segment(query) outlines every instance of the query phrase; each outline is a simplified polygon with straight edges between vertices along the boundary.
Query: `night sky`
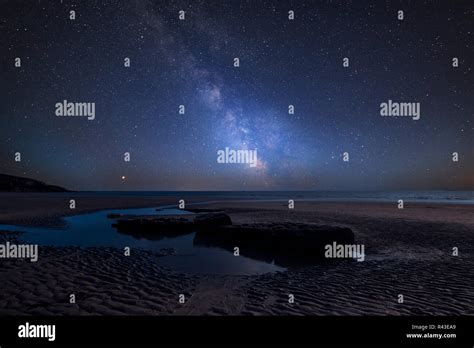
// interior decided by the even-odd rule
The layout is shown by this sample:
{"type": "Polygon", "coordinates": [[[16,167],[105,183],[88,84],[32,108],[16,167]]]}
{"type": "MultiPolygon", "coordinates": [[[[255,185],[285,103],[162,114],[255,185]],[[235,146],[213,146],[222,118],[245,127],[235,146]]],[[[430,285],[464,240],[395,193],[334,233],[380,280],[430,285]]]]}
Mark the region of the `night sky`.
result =
{"type": "Polygon", "coordinates": [[[381,190],[404,189],[474,189],[474,1],[464,1],[268,1],[211,0],[207,1],[31,1],[0,2],[1,57],[0,96],[0,172],[33,178],[76,190],[381,190]],[[258,149],[258,166],[217,163],[217,151],[227,147],[234,149],[258,149]],[[65,100],[73,102],[95,102],[95,119],[55,116],[55,104],[65,100]],[[380,116],[380,104],[389,100],[420,103],[421,118],[380,116]],[[459,152],[459,162],[452,162],[452,152],[459,152]],[[179,10],[185,10],[185,20],[178,20],[179,10]],[[124,162],[124,152],[130,152],[131,162],[124,162]],[[289,10],[295,11],[295,20],[288,20],[289,10]],[[404,20],[397,19],[398,10],[404,10],[404,20]],[[179,105],[185,105],[185,115],[178,114],[179,105]],[[451,65],[454,57],[460,59],[458,68],[451,65]],[[349,57],[350,67],[343,67],[344,57],[349,57]],[[15,152],[21,152],[21,162],[15,162],[15,152]],[[343,152],[349,152],[349,162],[343,162],[343,152]],[[295,114],[288,114],[288,105],[294,105],[295,114]],[[76,11],[76,20],[70,20],[70,10],[76,11]],[[130,58],[131,67],[124,67],[125,57],[130,58]],[[21,67],[15,67],[16,57],[21,58],[21,67]],[[235,57],[240,58],[240,67],[234,67],[235,57]]]}

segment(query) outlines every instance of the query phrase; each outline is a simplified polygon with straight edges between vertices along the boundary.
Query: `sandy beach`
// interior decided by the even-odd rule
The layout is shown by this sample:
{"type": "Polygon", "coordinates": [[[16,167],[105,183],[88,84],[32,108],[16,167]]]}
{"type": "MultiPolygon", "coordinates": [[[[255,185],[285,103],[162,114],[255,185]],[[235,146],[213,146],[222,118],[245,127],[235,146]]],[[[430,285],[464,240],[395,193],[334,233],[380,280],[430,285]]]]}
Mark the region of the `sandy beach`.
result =
{"type": "MultiPolygon", "coordinates": [[[[289,210],[285,202],[221,202],[198,206],[201,208],[219,209],[228,213],[234,224],[278,222],[292,222],[350,227],[354,233],[356,242],[365,245],[366,261],[343,260],[319,265],[290,268],[286,271],[259,275],[212,275],[179,273],[161,263],[167,252],[155,252],[133,249],[130,256],[124,257],[123,250],[112,248],[41,247],[38,263],[25,260],[1,260],[0,279],[2,290],[0,297],[0,315],[295,315],[474,315],[474,230],[473,207],[469,205],[441,204],[406,204],[403,210],[397,209],[396,203],[377,203],[299,202],[295,200],[295,209],[289,210]],[[69,296],[73,292],[76,296],[76,304],[69,303],[69,296]],[[452,256],[452,247],[458,248],[459,256],[452,256]],[[179,303],[179,294],[185,294],[185,303],[179,303]],[[287,302],[290,294],[294,295],[294,303],[287,302]],[[397,301],[400,293],[404,298],[404,304],[397,301]]],[[[0,224],[62,226],[62,216],[112,208],[155,207],[177,203],[174,197],[81,197],[74,212],[69,211],[66,195],[42,194],[3,194],[0,203],[0,224]]],[[[2,240],[22,241],[22,234],[4,232],[1,236],[2,240]]],[[[212,201],[216,198],[194,196],[189,202],[212,201]]]]}

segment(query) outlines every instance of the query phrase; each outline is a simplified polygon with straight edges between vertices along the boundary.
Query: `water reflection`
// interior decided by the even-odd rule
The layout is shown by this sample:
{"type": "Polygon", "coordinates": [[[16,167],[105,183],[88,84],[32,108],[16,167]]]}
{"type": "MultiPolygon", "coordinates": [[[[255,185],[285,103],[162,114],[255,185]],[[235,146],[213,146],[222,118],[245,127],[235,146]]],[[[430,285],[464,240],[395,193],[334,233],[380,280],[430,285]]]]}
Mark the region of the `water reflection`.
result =
{"type": "Polygon", "coordinates": [[[166,256],[159,258],[159,263],[169,267],[178,272],[191,273],[220,274],[241,274],[250,275],[281,271],[286,270],[276,265],[270,260],[265,261],[244,256],[235,257],[232,252],[225,250],[218,246],[204,245],[195,242],[196,233],[192,231],[171,231],[155,236],[151,233],[145,236],[131,231],[127,233],[118,233],[113,226],[114,220],[107,218],[107,214],[137,215],[141,216],[152,215],[170,215],[187,214],[188,212],[176,209],[169,209],[158,211],[154,208],[112,210],[65,217],[67,227],[63,229],[55,229],[40,227],[27,227],[11,225],[0,225],[0,230],[19,231],[27,232],[22,237],[25,242],[42,245],[92,247],[116,247],[121,249],[126,246],[148,250],[157,251],[170,248],[174,250],[174,255],[166,256]]]}

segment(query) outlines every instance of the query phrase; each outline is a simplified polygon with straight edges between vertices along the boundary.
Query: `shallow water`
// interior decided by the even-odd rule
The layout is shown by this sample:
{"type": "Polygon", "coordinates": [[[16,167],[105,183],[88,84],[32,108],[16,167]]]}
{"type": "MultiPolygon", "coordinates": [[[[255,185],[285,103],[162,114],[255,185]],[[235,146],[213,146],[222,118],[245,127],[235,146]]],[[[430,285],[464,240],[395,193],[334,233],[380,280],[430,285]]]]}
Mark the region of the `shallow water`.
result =
{"type": "Polygon", "coordinates": [[[123,209],[102,211],[66,217],[64,219],[67,225],[66,229],[56,229],[40,227],[27,227],[11,225],[0,225],[0,230],[17,231],[23,231],[27,233],[21,237],[28,243],[42,245],[92,247],[116,247],[122,249],[127,246],[132,248],[131,252],[133,257],[133,248],[138,248],[155,251],[165,248],[172,248],[176,249],[176,254],[160,258],[160,264],[167,266],[178,272],[191,273],[253,275],[286,270],[274,264],[257,260],[242,256],[236,257],[230,252],[220,248],[193,245],[195,232],[177,237],[156,240],[138,239],[128,235],[119,233],[112,225],[115,221],[106,217],[110,213],[116,213],[130,215],[173,215],[190,213],[185,211],[176,209],[169,209],[158,211],[154,208],[142,208],[140,209],[123,209]]]}

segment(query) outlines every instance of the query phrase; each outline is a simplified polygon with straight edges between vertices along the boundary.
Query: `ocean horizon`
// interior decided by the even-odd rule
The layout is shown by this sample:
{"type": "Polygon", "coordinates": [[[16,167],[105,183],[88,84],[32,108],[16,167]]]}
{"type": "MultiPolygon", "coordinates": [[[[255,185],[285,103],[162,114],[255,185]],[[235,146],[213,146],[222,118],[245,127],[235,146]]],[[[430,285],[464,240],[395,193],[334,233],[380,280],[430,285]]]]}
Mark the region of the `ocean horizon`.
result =
{"type": "MultiPolygon", "coordinates": [[[[469,204],[474,204],[474,190],[416,190],[384,191],[152,191],[75,191],[47,193],[21,193],[30,195],[43,194],[50,194],[68,196],[72,195],[76,196],[81,195],[87,196],[91,195],[104,196],[141,196],[145,197],[154,196],[176,196],[181,198],[201,196],[214,197],[218,199],[233,200],[286,200],[291,199],[309,201],[329,201],[342,202],[346,201],[350,202],[354,201],[367,202],[390,202],[402,199],[407,202],[421,202],[444,203],[469,204]]],[[[7,194],[19,194],[15,192],[7,194]]]]}

